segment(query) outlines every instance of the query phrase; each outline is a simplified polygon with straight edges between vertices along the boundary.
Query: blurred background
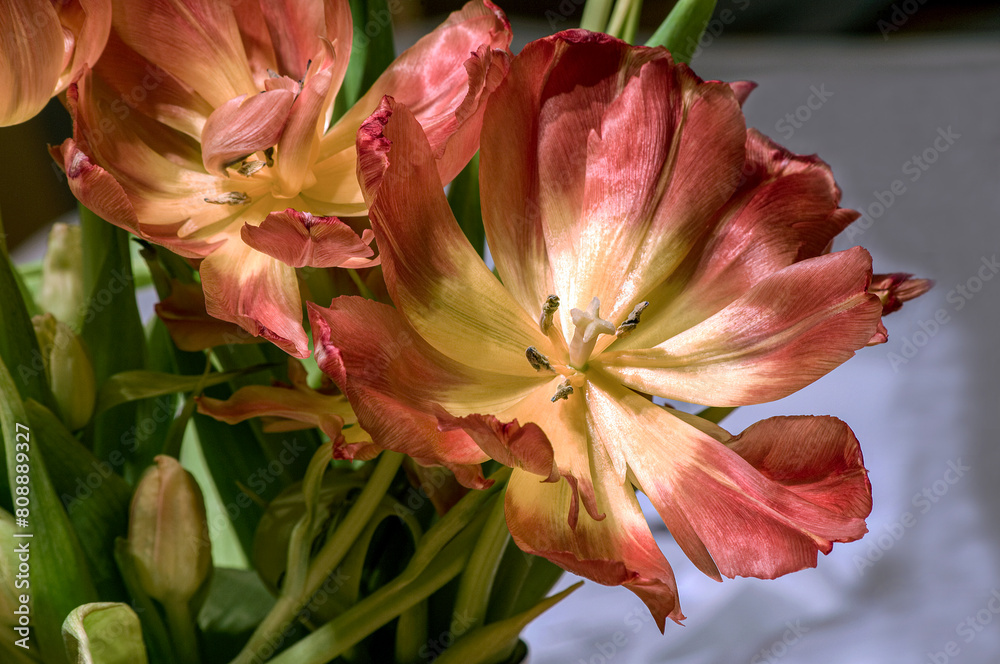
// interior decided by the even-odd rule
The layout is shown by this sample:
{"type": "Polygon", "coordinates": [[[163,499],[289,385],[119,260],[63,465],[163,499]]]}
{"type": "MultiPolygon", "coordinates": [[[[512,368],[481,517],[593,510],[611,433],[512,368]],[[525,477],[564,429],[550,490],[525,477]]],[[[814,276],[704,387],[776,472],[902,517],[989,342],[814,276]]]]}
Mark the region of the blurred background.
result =
{"type": "MultiPolygon", "coordinates": [[[[837,250],[860,244],[873,252],[877,272],[911,272],[938,281],[934,290],[887,319],[889,343],[860,351],[854,359],[805,390],[776,403],[741,409],[722,424],[735,433],[772,414],[831,414],[848,421],[862,442],[876,503],[863,541],[838,546],[814,568],[773,581],[739,579],[717,584],[694,569],[650,510],[654,532],[675,570],[687,622],[660,635],[640,601],[628,591],[589,583],[527,629],[532,664],[774,664],[994,664],[1000,661],[1000,337],[1000,169],[1000,2],[923,0],[812,2],[789,0],[721,0],[690,64],[705,79],[754,80],[760,85],[744,107],[748,123],[796,152],[818,154],[830,164],[844,193],[843,204],[865,213],[838,241],[837,250]]],[[[19,261],[41,256],[44,226],[74,207],[60,173],[40,146],[61,141],[70,131],[64,112],[55,101],[35,122],[0,130],[6,158],[0,161],[0,202],[12,246],[19,261]]],[[[512,0],[500,3],[513,20],[516,51],[529,40],[577,25],[584,0],[512,0]]],[[[462,3],[448,0],[398,1],[393,6],[400,50],[414,41],[462,3]]],[[[655,28],[674,3],[646,0],[640,42],[655,28]]]]}

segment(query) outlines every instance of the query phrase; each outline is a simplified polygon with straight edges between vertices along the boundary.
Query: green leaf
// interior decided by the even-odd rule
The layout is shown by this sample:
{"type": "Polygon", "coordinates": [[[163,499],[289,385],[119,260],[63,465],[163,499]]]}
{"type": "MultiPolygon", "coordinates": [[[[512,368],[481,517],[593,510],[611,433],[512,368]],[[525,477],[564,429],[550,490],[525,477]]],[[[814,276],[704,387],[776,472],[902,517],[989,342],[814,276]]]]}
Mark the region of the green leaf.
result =
{"type": "Polygon", "coordinates": [[[128,605],[119,603],[92,603],[78,607],[67,618],[63,626],[63,635],[69,660],[74,664],[148,664],[139,618],[128,605]]]}
{"type": "Polygon", "coordinates": [[[237,655],[243,645],[274,604],[274,598],[263,584],[255,571],[224,568],[215,568],[206,601],[199,614],[198,621],[204,637],[202,641],[202,662],[227,662],[237,655]]]}
{"type": "Polygon", "coordinates": [[[716,0],[679,0],[667,17],[647,42],[646,46],[665,46],[671,53],[675,61],[685,63],[689,62],[710,20],[716,4],[716,0]]]}
{"type": "Polygon", "coordinates": [[[507,660],[517,645],[520,634],[529,623],[582,585],[581,581],[553,596],[546,598],[529,609],[507,619],[474,629],[458,640],[454,645],[447,649],[435,660],[436,664],[499,664],[507,660]]]}
{"type": "Polygon", "coordinates": [[[34,639],[46,662],[66,662],[61,642],[61,627],[67,615],[77,606],[97,600],[97,594],[89,576],[83,571],[87,569],[86,558],[48,475],[42,447],[36,437],[39,432],[31,427],[24,405],[6,365],[0,360],[0,423],[2,427],[9,484],[15,505],[14,517],[26,519],[27,525],[19,524],[24,544],[29,553],[34,639]]]}
{"type": "Polygon", "coordinates": [[[93,581],[103,599],[124,599],[126,595],[113,556],[114,539],[126,534],[131,488],[118,473],[125,461],[124,454],[115,450],[107,461],[99,460],[70,433],[51,411],[30,399],[25,405],[36,443],[48,461],[48,471],[55,491],[59,496],[90,565],[93,581]]]}
{"type": "Polygon", "coordinates": [[[95,412],[100,413],[120,404],[132,401],[181,392],[188,392],[228,382],[234,378],[265,369],[271,365],[259,365],[238,371],[216,372],[205,375],[182,375],[140,370],[122,372],[111,377],[103,384],[98,396],[95,412]]]}
{"type": "Polygon", "coordinates": [[[353,23],[353,37],[348,68],[336,100],[334,117],[338,117],[352,107],[369,89],[375,81],[395,58],[395,53],[391,15],[387,0],[349,0],[353,23]]]}
{"type": "Polygon", "coordinates": [[[477,152],[469,163],[451,183],[448,195],[448,200],[460,226],[471,244],[482,257],[485,253],[486,239],[482,216],[479,185],[479,153],[477,152]]]}
{"type": "MultiPolygon", "coordinates": [[[[145,368],[146,343],[135,297],[128,233],[106,222],[81,205],[80,209],[84,257],[84,289],[87,299],[83,316],[81,335],[86,343],[93,362],[96,384],[100,387],[110,377],[121,372],[145,368]]],[[[98,458],[106,459],[113,450],[124,450],[127,456],[141,450],[145,438],[137,433],[137,404],[126,404],[95,417],[87,435],[98,458]]],[[[135,470],[129,462],[125,478],[132,478],[135,470]]],[[[159,423],[142,421],[152,427],[159,423]]]]}

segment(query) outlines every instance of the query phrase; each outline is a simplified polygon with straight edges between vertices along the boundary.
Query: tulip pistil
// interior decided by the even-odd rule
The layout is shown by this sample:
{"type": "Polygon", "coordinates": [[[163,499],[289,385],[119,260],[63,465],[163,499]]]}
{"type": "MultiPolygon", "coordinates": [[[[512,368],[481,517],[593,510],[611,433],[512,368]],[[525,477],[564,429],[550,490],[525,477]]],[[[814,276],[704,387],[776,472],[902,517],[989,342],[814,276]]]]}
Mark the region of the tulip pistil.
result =
{"type": "Polygon", "coordinates": [[[615,325],[599,317],[600,298],[594,297],[591,301],[586,311],[575,308],[571,310],[571,316],[576,329],[569,348],[570,358],[570,364],[579,370],[584,370],[600,334],[614,334],[616,330],[615,325]]]}

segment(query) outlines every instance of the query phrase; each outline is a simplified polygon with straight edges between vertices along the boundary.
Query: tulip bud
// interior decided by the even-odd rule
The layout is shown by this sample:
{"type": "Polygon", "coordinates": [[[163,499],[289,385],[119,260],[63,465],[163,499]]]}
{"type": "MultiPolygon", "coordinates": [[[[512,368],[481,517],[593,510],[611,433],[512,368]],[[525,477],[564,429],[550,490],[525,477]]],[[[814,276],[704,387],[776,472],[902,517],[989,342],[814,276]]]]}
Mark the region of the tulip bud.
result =
{"type": "Polygon", "coordinates": [[[71,430],[79,429],[89,421],[93,413],[96,396],[95,377],[91,362],[82,341],[68,325],[59,321],[50,313],[32,319],[49,385],[54,396],[64,423],[71,430]]]}
{"type": "Polygon", "coordinates": [[[81,313],[81,304],[84,300],[83,285],[83,258],[81,229],[79,225],[55,223],[49,234],[48,245],[43,262],[41,287],[37,298],[40,306],[58,319],[77,329],[81,313]]]}
{"type": "Polygon", "coordinates": [[[146,470],[137,487],[131,504],[127,544],[127,549],[132,557],[141,588],[151,597],[166,605],[186,604],[199,591],[208,578],[211,568],[211,550],[204,500],[197,482],[176,460],[168,456],[155,456],[156,465],[146,470]]]}

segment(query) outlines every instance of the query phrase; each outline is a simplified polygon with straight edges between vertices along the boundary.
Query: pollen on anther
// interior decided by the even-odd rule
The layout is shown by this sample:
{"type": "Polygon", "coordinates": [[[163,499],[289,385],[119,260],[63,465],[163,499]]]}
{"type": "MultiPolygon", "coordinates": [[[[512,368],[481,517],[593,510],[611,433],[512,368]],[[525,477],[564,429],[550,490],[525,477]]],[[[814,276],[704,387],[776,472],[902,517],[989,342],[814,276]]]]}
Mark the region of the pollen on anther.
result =
{"type": "Polygon", "coordinates": [[[617,329],[617,337],[622,338],[628,335],[638,326],[642,312],[649,306],[649,301],[643,301],[636,305],[630,314],[622,324],[617,329]]]}
{"type": "Polygon", "coordinates": [[[568,398],[574,391],[569,379],[560,384],[550,401],[554,403],[559,400],[568,398]]]}
{"type": "Polygon", "coordinates": [[[541,371],[543,369],[550,371],[554,371],[548,358],[543,354],[534,346],[529,346],[525,352],[526,357],[531,366],[537,371],[541,371]]]}

